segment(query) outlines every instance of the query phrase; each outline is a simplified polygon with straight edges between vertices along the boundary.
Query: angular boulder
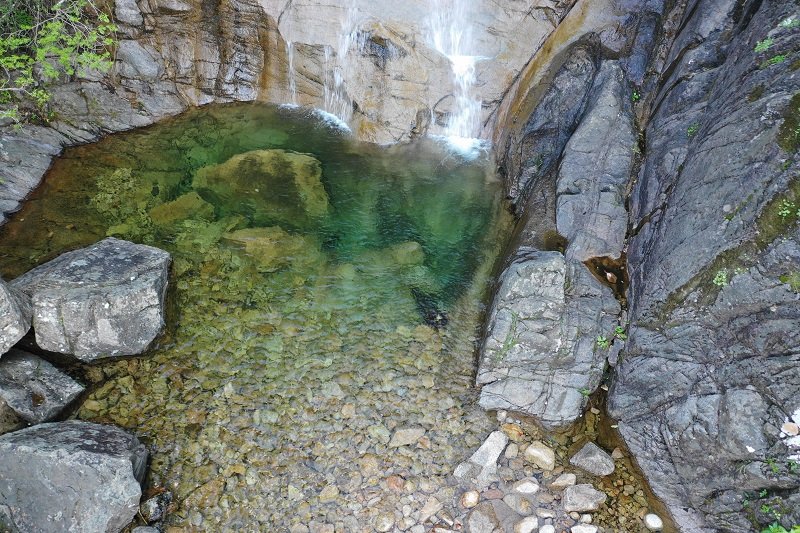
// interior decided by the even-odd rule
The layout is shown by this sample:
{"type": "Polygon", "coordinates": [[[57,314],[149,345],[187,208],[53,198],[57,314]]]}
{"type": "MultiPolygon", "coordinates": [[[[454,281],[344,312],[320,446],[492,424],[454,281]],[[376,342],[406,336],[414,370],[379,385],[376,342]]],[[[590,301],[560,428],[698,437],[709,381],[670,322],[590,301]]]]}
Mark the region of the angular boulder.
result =
{"type": "Polygon", "coordinates": [[[570,464],[582,469],[592,474],[599,476],[606,476],[612,474],[615,469],[614,461],[611,456],[598,446],[591,442],[587,442],[580,451],[570,458],[570,464]]]}
{"type": "Polygon", "coordinates": [[[113,238],[107,238],[89,247],[64,254],[55,259],[28,272],[13,281],[10,286],[27,294],[32,300],[34,311],[33,325],[37,344],[45,350],[73,355],[84,361],[92,361],[99,358],[140,354],[150,346],[164,326],[164,306],[170,260],[170,255],[162,250],[113,238]]]}
{"type": "Polygon", "coordinates": [[[0,362],[0,396],[19,417],[30,423],[35,424],[51,420],[57,416],[86,389],[86,388],[48,362],[35,355],[13,348],[0,362]]]}
{"type": "Polygon", "coordinates": [[[492,304],[487,335],[482,348],[476,384],[482,385],[480,404],[487,409],[504,409],[536,417],[545,428],[554,429],[568,425],[581,415],[586,400],[585,395],[599,386],[607,352],[595,345],[596,336],[612,331],[620,307],[609,288],[600,284],[582,263],[566,261],[560,252],[542,252],[523,247],[517,251],[515,258],[501,276],[501,284],[492,304]]]}
{"type": "Polygon", "coordinates": [[[562,500],[563,507],[566,512],[582,512],[595,511],[607,500],[607,495],[603,492],[596,490],[591,484],[580,484],[565,488],[562,500]]]}
{"type": "Polygon", "coordinates": [[[309,226],[314,220],[327,215],[329,206],[328,196],[321,181],[322,171],[320,161],[308,155],[278,149],[253,151],[238,155],[221,164],[204,167],[198,170],[192,185],[202,198],[218,207],[222,215],[238,214],[248,217],[255,226],[268,226],[276,223],[288,228],[303,228],[309,226]]]}
{"type": "Polygon", "coordinates": [[[137,512],[141,491],[140,483],[145,473],[147,451],[136,437],[117,427],[78,421],[68,421],[38,425],[0,437],[0,508],[10,526],[22,531],[29,531],[101,533],[120,530],[131,522],[137,512]]]}
{"type": "Polygon", "coordinates": [[[0,356],[5,353],[25,335],[31,327],[32,307],[28,297],[22,293],[8,286],[4,281],[0,278],[0,356]]]}

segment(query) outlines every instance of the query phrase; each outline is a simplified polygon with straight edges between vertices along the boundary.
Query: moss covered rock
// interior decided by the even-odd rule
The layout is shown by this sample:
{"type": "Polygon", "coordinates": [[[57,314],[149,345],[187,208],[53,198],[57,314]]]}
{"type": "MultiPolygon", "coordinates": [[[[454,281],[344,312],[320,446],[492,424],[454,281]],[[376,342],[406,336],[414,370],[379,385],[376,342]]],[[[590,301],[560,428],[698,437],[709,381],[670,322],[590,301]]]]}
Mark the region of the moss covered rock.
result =
{"type": "Polygon", "coordinates": [[[248,217],[254,224],[263,226],[278,223],[286,227],[305,228],[328,213],[329,199],[321,181],[322,171],[320,161],[308,155],[278,149],[253,151],[235,156],[223,163],[202,168],[197,171],[193,184],[194,189],[206,200],[219,207],[222,212],[228,214],[240,214],[248,217]]]}

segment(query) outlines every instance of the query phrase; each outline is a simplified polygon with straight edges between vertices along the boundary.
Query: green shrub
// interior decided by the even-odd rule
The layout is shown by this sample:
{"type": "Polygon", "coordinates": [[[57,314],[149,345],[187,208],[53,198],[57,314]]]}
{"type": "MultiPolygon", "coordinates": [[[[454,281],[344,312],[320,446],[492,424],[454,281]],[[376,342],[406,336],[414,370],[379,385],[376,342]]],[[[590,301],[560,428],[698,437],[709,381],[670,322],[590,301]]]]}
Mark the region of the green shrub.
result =
{"type": "Polygon", "coordinates": [[[61,75],[71,76],[80,71],[106,71],[111,67],[112,61],[110,48],[114,43],[115,26],[106,13],[91,0],[7,0],[0,5],[0,118],[10,118],[17,122],[33,116],[46,117],[46,109],[51,96],[47,86],[61,75]]]}

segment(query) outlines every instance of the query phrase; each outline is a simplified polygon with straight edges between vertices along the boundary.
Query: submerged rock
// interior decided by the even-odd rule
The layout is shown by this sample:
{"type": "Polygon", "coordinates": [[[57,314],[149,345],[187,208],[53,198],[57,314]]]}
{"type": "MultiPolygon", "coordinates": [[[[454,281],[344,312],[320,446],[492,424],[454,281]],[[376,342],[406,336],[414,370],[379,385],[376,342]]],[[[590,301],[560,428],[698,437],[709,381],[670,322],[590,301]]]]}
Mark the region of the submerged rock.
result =
{"type": "Polygon", "coordinates": [[[480,403],[485,409],[503,409],[535,416],[546,428],[558,428],[569,424],[581,415],[587,395],[599,385],[605,361],[605,352],[594,343],[597,336],[612,329],[612,323],[620,308],[609,288],[601,285],[582,263],[567,262],[560,252],[540,252],[523,247],[502,275],[500,287],[492,304],[487,336],[481,349],[477,383],[482,385],[480,403]]]}
{"type": "Polygon", "coordinates": [[[5,506],[10,522],[22,531],[72,532],[78,526],[82,533],[103,533],[120,530],[131,522],[137,512],[141,490],[140,484],[145,472],[147,451],[137,438],[117,427],[74,421],[43,424],[5,435],[0,438],[0,507],[5,506]]]}
{"type": "Polygon", "coordinates": [[[265,226],[277,223],[290,228],[305,228],[328,213],[329,199],[321,181],[322,171],[320,162],[312,156],[278,149],[253,151],[237,155],[223,163],[198,169],[192,185],[200,196],[214,204],[224,215],[237,214],[247,216],[255,226],[265,226]]]}
{"type": "Polygon", "coordinates": [[[5,353],[25,335],[31,327],[32,311],[32,306],[28,296],[8,286],[4,281],[0,278],[0,357],[5,353]]]}
{"type": "Polygon", "coordinates": [[[84,391],[84,387],[46,361],[35,355],[14,349],[0,361],[0,396],[17,415],[33,425],[53,419],[84,391]]]}
{"type": "Polygon", "coordinates": [[[172,201],[161,204],[155,207],[149,211],[149,215],[154,225],[162,230],[170,227],[183,220],[191,219],[210,220],[214,218],[214,207],[203,199],[195,192],[190,192],[179,197],[172,201]]]}
{"type": "Polygon", "coordinates": [[[132,355],[144,352],[152,343],[165,325],[164,306],[170,260],[169,253],[152,247],[136,244],[114,238],[107,238],[89,247],[67,253],[26,273],[13,281],[12,287],[22,291],[31,297],[34,309],[33,323],[37,345],[46,350],[73,355],[84,361],[92,361],[101,357],[132,355]]]}
{"type": "Polygon", "coordinates": [[[492,482],[497,480],[497,461],[508,443],[508,438],[502,431],[493,431],[486,439],[479,449],[475,451],[469,459],[456,467],[454,474],[455,477],[462,480],[473,482],[481,489],[485,488],[492,482]]]}
{"type": "Polygon", "coordinates": [[[222,236],[223,241],[240,247],[256,264],[259,271],[271,272],[290,265],[298,269],[306,269],[324,261],[324,255],[320,252],[318,243],[312,236],[298,235],[291,234],[278,227],[248,228],[228,233],[222,236]]]}

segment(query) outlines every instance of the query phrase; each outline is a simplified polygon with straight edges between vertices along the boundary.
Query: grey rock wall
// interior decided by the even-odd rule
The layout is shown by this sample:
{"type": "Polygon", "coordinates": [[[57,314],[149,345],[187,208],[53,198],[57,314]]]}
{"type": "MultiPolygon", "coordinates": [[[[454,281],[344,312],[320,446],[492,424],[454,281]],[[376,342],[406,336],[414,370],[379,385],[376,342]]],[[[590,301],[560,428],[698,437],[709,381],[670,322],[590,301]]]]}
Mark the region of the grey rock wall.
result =
{"type": "Polygon", "coordinates": [[[800,268],[800,230],[794,208],[781,212],[782,206],[798,205],[797,132],[786,132],[787,124],[796,124],[799,77],[791,58],[798,38],[798,7],[790,2],[745,2],[696,0],[681,14],[678,34],[668,45],[650,103],[646,156],[631,197],[631,236],[628,253],[631,282],[629,291],[631,332],[610,398],[610,412],[620,420],[620,430],[656,492],[666,503],[683,532],[752,531],[754,522],[763,526],[777,521],[776,517],[759,511],[762,504],[783,507],[781,520],[787,527],[800,522],[800,477],[791,462],[800,450],[781,429],[800,410],[800,294],[787,282],[800,268]]]}

